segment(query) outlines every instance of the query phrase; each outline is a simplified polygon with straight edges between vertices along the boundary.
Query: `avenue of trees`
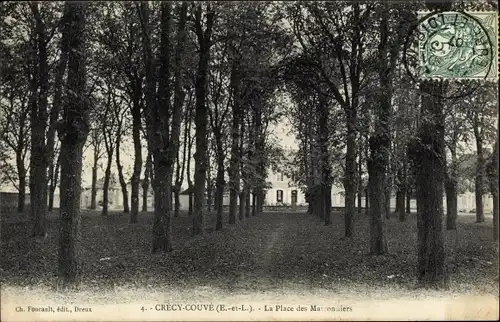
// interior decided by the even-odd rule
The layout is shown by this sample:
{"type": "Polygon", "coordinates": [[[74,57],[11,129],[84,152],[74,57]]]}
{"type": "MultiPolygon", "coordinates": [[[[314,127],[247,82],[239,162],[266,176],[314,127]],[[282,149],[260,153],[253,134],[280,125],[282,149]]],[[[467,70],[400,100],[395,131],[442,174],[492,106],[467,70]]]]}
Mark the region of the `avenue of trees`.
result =
{"type": "MultiPolygon", "coordinates": [[[[456,230],[458,193],[472,189],[476,197],[476,222],[484,222],[483,195],[493,195],[494,238],[498,238],[498,84],[486,82],[464,95],[445,95],[464,90],[459,86],[438,81],[414,82],[402,63],[405,40],[417,20],[416,10],[462,10],[454,4],[371,2],[44,2],[4,3],[0,8],[1,41],[0,178],[18,190],[18,212],[30,212],[30,232],[33,237],[46,235],[46,214],[53,208],[59,208],[60,224],[59,277],[62,286],[72,285],[79,277],[80,202],[84,151],[88,148],[92,156],[91,208],[96,209],[98,170],[101,165],[104,173],[102,216],[108,216],[108,189],[117,180],[123,195],[123,213],[128,213],[130,225],[138,222],[141,210],[147,210],[147,191],[154,189],[154,206],[151,247],[152,253],[172,251],[172,218],[179,215],[179,195],[183,182],[187,182],[193,236],[205,233],[204,217],[213,212],[217,218],[215,231],[262,213],[269,169],[279,167],[303,189],[309,205],[308,213],[319,217],[328,226],[332,221],[332,185],[341,185],[345,191],[344,234],[348,239],[362,233],[356,225],[355,214],[361,211],[361,196],[365,196],[370,225],[368,251],[376,256],[390,252],[383,222],[390,219],[389,198],[395,194],[397,219],[405,222],[412,196],[416,198],[418,211],[418,281],[424,286],[445,286],[443,229],[456,230]],[[271,134],[275,124],[286,116],[300,148],[288,159],[271,134]],[[123,167],[123,142],[132,146],[133,166],[130,172],[123,167]],[[224,191],[229,191],[228,215],[223,208],[224,191]],[[60,192],[60,205],[53,205],[56,186],[60,192]],[[26,193],[30,192],[30,209],[24,209],[26,193]]],[[[497,9],[485,2],[485,9],[497,9]]]]}

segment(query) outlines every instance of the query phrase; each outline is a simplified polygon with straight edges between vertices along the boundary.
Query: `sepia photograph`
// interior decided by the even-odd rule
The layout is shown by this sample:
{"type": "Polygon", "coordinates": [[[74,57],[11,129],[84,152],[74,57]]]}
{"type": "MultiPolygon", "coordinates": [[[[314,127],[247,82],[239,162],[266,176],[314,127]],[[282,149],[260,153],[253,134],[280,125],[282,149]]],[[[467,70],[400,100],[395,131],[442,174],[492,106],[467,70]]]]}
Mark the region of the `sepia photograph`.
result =
{"type": "Polygon", "coordinates": [[[266,321],[499,320],[499,17],[497,0],[350,0],[340,1],[7,1],[0,4],[0,321],[266,321]]]}

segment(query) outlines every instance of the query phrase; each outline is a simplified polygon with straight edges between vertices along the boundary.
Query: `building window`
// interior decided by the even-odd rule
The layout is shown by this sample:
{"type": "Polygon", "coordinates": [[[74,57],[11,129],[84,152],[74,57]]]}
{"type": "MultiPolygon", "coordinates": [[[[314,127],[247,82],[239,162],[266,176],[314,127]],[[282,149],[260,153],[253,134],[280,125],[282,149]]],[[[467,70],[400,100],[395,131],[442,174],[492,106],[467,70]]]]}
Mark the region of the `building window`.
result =
{"type": "Polygon", "coordinates": [[[284,181],[284,178],[283,173],[278,173],[278,181],[284,181]]]}
{"type": "Polygon", "coordinates": [[[283,190],[277,190],[276,199],[277,197],[276,201],[277,199],[277,203],[282,203],[283,201],[283,190]]]}

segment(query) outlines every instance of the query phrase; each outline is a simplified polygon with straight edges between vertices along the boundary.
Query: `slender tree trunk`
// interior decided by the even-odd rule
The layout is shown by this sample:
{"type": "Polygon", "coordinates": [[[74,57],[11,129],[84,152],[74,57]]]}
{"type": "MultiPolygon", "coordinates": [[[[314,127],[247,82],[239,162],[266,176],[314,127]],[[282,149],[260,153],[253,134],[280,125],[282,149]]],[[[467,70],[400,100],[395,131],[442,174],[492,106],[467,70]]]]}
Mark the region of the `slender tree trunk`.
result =
{"type": "Polygon", "coordinates": [[[194,141],[190,139],[187,161],[186,173],[188,184],[188,189],[189,193],[188,200],[188,215],[190,218],[193,214],[193,194],[194,186],[191,177],[191,154],[193,142],[194,141]]]}
{"type": "Polygon", "coordinates": [[[207,197],[206,196],[207,204],[207,211],[209,214],[212,210],[212,194],[213,196],[212,182],[209,178],[209,175],[207,175],[206,189],[206,193],[207,197]]]}
{"type": "Polygon", "coordinates": [[[215,137],[216,141],[217,157],[217,163],[216,186],[216,230],[221,230],[223,227],[223,203],[225,182],[224,177],[224,169],[225,171],[224,162],[223,148],[222,141],[222,137],[220,134],[216,134],[215,137]]]}
{"type": "Polygon", "coordinates": [[[445,267],[445,255],[442,229],[443,207],[444,155],[444,123],[443,104],[440,98],[444,89],[442,84],[430,81],[420,83],[422,91],[432,95],[422,95],[422,123],[419,130],[418,139],[412,142],[409,151],[416,170],[416,177],[418,244],[418,258],[417,273],[419,284],[426,287],[445,287],[447,283],[445,267]]]}
{"type": "Polygon", "coordinates": [[[361,214],[362,210],[362,195],[363,191],[362,176],[362,150],[360,147],[359,151],[358,162],[357,176],[358,175],[357,195],[358,213],[359,214],[361,214]]]}
{"type": "Polygon", "coordinates": [[[458,212],[457,214],[458,209],[457,186],[456,181],[451,178],[447,176],[445,181],[446,201],[447,207],[446,230],[456,230],[456,223],[458,212]]]}
{"type": "Polygon", "coordinates": [[[408,188],[406,196],[406,212],[407,214],[411,214],[411,196],[412,192],[411,188],[408,188]]]}
{"type": "Polygon", "coordinates": [[[356,162],[355,158],[356,152],[356,133],[357,119],[355,110],[357,103],[352,102],[352,106],[345,107],[347,114],[347,133],[346,158],[344,188],[345,192],[345,237],[350,238],[354,236],[354,225],[353,221],[355,210],[355,201],[356,187],[355,183],[356,179],[356,162]]]}
{"type": "Polygon", "coordinates": [[[239,95],[240,95],[240,77],[238,68],[235,62],[231,74],[231,85],[234,95],[232,110],[233,115],[231,133],[232,140],[229,173],[230,201],[229,199],[229,224],[236,224],[236,216],[240,183],[239,172],[239,162],[240,132],[241,114],[242,114],[239,95]]]}
{"type": "Polygon", "coordinates": [[[208,153],[207,127],[208,119],[208,107],[206,103],[206,90],[207,78],[210,56],[210,51],[211,37],[214,14],[210,4],[207,5],[206,29],[203,32],[201,16],[202,12],[201,4],[199,4],[196,10],[195,17],[195,22],[200,53],[195,84],[195,92],[196,102],[195,117],[196,131],[195,135],[196,139],[195,168],[194,184],[193,224],[193,235],[199,235],[203,234],[204,209],[205,201],[205,188],[208,153]]]}
{"type": "Polygon", "coordinates": [[[450,161],[446,169],[445,177],[445,181],[446,203],[447,207],[446,230],[456,230],[456,222],[458,215],[458,204],[457,181],[457,172],[456,168],[457,164],[456,150],[455,143],[452,143],[450,150],[452,156],[450,161]]]}
{"type": "Polygon", "coordinates": [[[404,169],[399,169],[397,174],[399,183],[397,187],[396,202],[396,210],[398,213],[398,217],[400,222],[404,222],[406,220],[405,203],[405,196],[406,192],[405,190],[406,184],[404,180],[404,169]]]}
{"type": "Polygon", "coordinates": [[[26,174],[21,174],[21,172],[20,171],[19,180],[19,184],[18,199],[17,212],[19,213],[23,213],[24,211],[25,206],[26,186],[26,174]]]}
{"type": "MultiPolygon", "coordinates": [[[[131,224],[138,223],[139,203],[139,192],[140,176],[142,168],[143,159],[142,158],[142,150],[140,133],[142,128],[141,121],[141,107],[142,85],[142,79],[136,75],[137,76],[130,81],[134,84],[132,95],[132,101],[133,100],[131,109],[132,119],[132,131],[134,150],[134,158],[133,173],[131,179],[131,211],[129,221],[131,224]]],[[[147,193],[146,195],[146,205],[147,203],[147,193]]],[[[147,204],[146,206],[146,212],[147,210],[147,204]]]]}
{"type": "Polygon", "coordinates": [[[256,216],[257,210],[257,203],[258,197],[257,195],[253,190],[252,195],[252,216],[256,216]]]}
{"type": "Polygon", "coordinates": [[[331,225],[331,173],[330,156],[328,148],[328,141],[329,133],[328,128],[329,118],[328,101],[326,96],[320,94],[318,107],[319,109],[318,113],[319,117],[319,133],[321,160],[321,193],[322,215],[325,225],[331,225]]]}
{"type": "Polygon", "coordinates": [[[171,218],[170,214],[172,206],[171,203],[171,187],[172,177],[167,166],[162,163],[166,160],[159,161],[160,158],[155,157],[154,172],[155,183],[154,186],[155,202],[153,222],[153,234],[152,251],[153,253],[160,252],[169,252],[172,250],[171,231],[171,218]]]}
{"type": "Polygon", "coordinates": [[[370,145],[371,155],[368,161],[369,183],[368,183],[370,195],[370,206],[369,210],[370,214],[370,253],[374,255],[382,255],[388,252],[387,244],[385,235],[384,214],[386,210],[385,205],[385,190],[380,188],[384,186],[386,179],[385,175],[386,167],[386,156],[383,154],[388,152],[380,147],[382,147],[388,144],[387,136],[383,131],[378,133],[378,136],[374,136],[370,138],[370,145]]]}
{"type": "Polygon", "coordinates": [[[47,194],[47,170],[48,162],[46,154],[47,150],[45,139],[48,117],[47,112],[49,85],[49,72],[46,35],[46,29],[39,10],[38,3],[32,3],[30,6],[35,19],[36,46],[39,51],[33,50],[33,64],[36,68],[31,84],[32,85],[31,112],[30,116],[31,122],[30,178],[30,198],[32,229],[31,236],[44,236],[46,232],[47,194]]]}
{"type": "Polygon", "coordinates": [[[92,209],[96,209],[97,207],[97,161],[98,160],[94,159],[94,164],[92,168],[92,172],[91,191],[91,203],[90,208],[92,209]]]}
{"type": "Polygon", "coordinates": [[[51,179],[51,183],[49,187],[49,198],[48,203],[49,201],[48,210],[52,211],[54,207],[54,201],[55,191],[57,187],[59,171],[60,169],[60,154],[59,152],[58,157],[55,166],[52,172],[51,179]]]}
{"type": "Polygon", "coordinates": [[[60,127],[61,149],[61,190],[59,250],[58,271],[59,278],[58,285],[62,287],[68,286],[77,282],[80,270],[79,263],[80,215],[81,180],[83,149],[89,130],[89,103],[85,96],[85,63],[83,54],[85,46],[83,35],[85,22],[84,9],[85,4],[78,2],[69,2],[65,11],[67,21],[64,28],[68,31],[70,41],[69,45],[73,50],[69,51],[68,64],[68,101],[65,107],[64,119],[65,127],[60,127]]]}
{"type": "Polygon", "coordinates": [[[251,214],[251,201],[250,190],[248,186],[247,185],[244,189],[245,203],[245,217],[249,218],[251,214]]]}
{"type": "Polygon", "coordinates": [[[484,161],[483,144],[480,135],[476,135],[477,159],[477,168],[475,180],[475,190],[476,212],[476,223],[484,222],[485,219],[484,214],[483,196],[484,184],[484,161]]]}
{"type": "Polygon", "coordinates": [[[365,200],[365,211],[368,215],[369,207],[369,190],[367,185],[364,190],[365,200]]]}
{"type": "Polygon", "coordinates": [[[102,210],[102,216],[107,216],[108,214],[109,200],[109,188],[111,176],[112,155],[113,154],[109,155],[108,156],[107,167],[106,167],[104,180],[103,187],[103,191],[102,210]]]}
{"type": "MultiPolygon", "coordinates": [[[[490,160],[486,168],[489,180],[489,185],[490,191],[492,195],[493,209],[493,239],[497,242],[499,238],[499,157],[499,133],[498,133],[500,126],[497,129],[497,138],[493,152],[490,160]]],[[[498,119],[497,122],[500,122],[498,119]]]]}
{"type": "Polygon", "coordinates": [[[152,166],[151,153],[148,152],[145,168],[144,175],[144,179],[142,183],[143,194],[142,195],[143,199],[142,208],[143,213],[148,211],[148,199],[149,187],[150,175],[152,170],[152,166]]]}
{"type": "Polygon", "coordinates": [[[123,213],[129,213],[130,211],[128,199],[128,193],[127,184],[124,177],[123,171],[123,167],[121,163],[120,155],[121,141],[121,136],[122,126],[121,124],[122,120],[119,120],[118,130],[117,130],[115,147],[116,145],[116,159],[115,159],[118,172],[119,183],[120,183],[122,194],[123,209],[123,213]]]}

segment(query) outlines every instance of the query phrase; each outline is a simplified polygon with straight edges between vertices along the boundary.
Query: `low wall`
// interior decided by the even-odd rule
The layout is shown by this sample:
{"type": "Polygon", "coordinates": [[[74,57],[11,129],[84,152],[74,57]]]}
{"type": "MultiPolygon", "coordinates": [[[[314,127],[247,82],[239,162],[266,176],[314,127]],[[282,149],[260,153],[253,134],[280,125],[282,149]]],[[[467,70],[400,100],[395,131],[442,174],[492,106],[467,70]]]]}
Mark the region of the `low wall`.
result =
{"type": "MultiPolygon", "coordinates": [[[[18,202],[18,193],[16,192],[0,192],[0,210],[5,210],[3,211],[12,210],[17,210],[18,202]]],[[[25,197],[25,209],[29,209],[28,208],[30,204],[30,195],[28,192],[25,197]]]]}

